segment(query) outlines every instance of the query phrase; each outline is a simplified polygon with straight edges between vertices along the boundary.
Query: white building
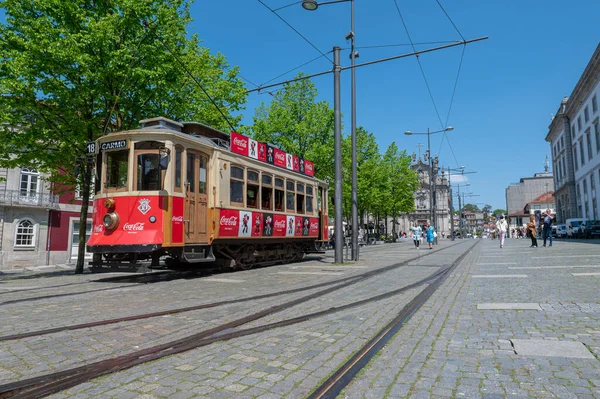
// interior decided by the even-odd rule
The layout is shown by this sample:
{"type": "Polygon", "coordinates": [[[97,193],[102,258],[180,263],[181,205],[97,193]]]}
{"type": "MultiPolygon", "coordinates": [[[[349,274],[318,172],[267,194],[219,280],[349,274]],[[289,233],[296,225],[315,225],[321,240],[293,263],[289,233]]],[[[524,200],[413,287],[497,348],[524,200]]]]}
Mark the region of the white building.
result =
{"type": "Polygon", "coordinates": [[[600,46],[599,44],[570,96],[563,99],[557,114],[550,125],[546,140],[550,143],[552,151],[552,158],[556,191],[554,195],[556,199],[557,217],[557,223],[563,223],[569,217],[583,217],[591,219],[600,219],[600,210],[596,194],[597,188],[600,183],[600,77],[600,46]]]}

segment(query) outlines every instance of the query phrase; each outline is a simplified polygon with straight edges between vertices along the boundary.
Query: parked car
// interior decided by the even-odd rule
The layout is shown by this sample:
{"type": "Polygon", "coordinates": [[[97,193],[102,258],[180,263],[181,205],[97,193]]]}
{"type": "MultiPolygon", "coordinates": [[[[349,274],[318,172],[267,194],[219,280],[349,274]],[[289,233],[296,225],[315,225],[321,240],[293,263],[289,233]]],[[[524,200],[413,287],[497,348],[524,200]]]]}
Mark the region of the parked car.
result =
{"type": "Polygon", "coordinates": [[[582,237],[581,233],[579,228],[581,224],[588,220],[585,218],[570,218],[566,220],[567,235],[569,238],[573,238],[582,237]]]}
{"type": "Polygon", "coordinates": [[[553,236],[557,238],[566,238],[567,236],[567,229],[565,224],[558,224],[560,225],[553,226],[553,236]]]}
{"type": "Polygon", "coordinates": [[[584,238],[591,238],[600,237],[600,221],[598,220],[592,220],[585,222],[581,228],[582,230],[582,234],[584,238]]]}

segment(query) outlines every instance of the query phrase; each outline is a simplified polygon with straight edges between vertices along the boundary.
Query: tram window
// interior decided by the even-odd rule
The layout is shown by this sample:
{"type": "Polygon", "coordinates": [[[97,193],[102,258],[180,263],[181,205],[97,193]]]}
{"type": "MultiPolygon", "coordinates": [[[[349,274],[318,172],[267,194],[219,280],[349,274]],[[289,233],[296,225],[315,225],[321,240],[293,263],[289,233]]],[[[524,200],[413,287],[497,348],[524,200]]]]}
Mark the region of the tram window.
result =
{"type": "Polygon", "coordinates": [[[246,191],[247,207],[252,208],[258,208],[259,181],[259,176],[258,172],[248,170],[247,173],[247,189],[246,191]]]}
{"type": "Polygon", "coordinates": [[[193,153],[189,153],[188,151],[187,158],[187,163],[186,184],[188,185],[188,189],[190,193],[194,193],[195,191],[195,179],[194,175],[195,161],[195,154],[193,153]]]}
{"type": "Polygon", "coordinates": [[[304,213],[305,198],[304,191],[304,185],[299,183],[296,186],[296,192],[297,190],[296,199],[296,209],[297,213],[304,213]]]}
{"type": "Polygon", "coordinates": [[[243,202],[244,200],[243,196],[244,190],[244,169],[236,166],[232,166],[230,170],[230,201],[231,203],[239,206],[243,206],[243,202]]]}
{"type": "Polygon", "coordinates": [[[262,183],[261,188],[261,208],[264,210],[272,210],[272,197],[273,193],[272,182],[272,176],[263,174],[261,179],[262,183]]]}
{"type": "Polygon", "coordinates": [[[179,147],[176,147],[175,150],[175,177],[174,181],[175,185],[175,190],[181,192],[182,184],[182,162],[183,148],[179,147]]]}
{"type": "Polygon", "coordinates": [[[207,164],[207,158],[204,156],[200,155],[199,160],[200,165],[199,166],[199,193],[202,194],[206,194],[207,192],[207,168],[206,170],[207,164]]]}
{"type": "Polygon", "coordinates": [[[159,162],[159,153],[152,154],[139,154],[137,157],[137,190],[144,191],[159,190],[161,189],[160,185],[161,169],[159,162]]]}
{"type": "Polygon", "coordinates": [[[280,178],[275,178],[275,211],[284,211],[285,192],[284,191],[284,180],[280,178]]]}
{"type": "Polygon", "coordinates": [[[308,214],[312,214],[313,212],[313,187],[307,184],[306,189],[306,213],[308,214]]]}
{"type": "Polygon", "coordinates": [[[295,185],[293,181],[286,181],[286,210],[289,212],[294,212],[295,210],[295,185]]]}
{"type": "Polygon", "coordinates": [[[127,150],[122,150],[118,151],[106,151],[106,175],[104,184],[107,189],[120,190],[127,190],[128,157],[129,151],[127,150]]]}

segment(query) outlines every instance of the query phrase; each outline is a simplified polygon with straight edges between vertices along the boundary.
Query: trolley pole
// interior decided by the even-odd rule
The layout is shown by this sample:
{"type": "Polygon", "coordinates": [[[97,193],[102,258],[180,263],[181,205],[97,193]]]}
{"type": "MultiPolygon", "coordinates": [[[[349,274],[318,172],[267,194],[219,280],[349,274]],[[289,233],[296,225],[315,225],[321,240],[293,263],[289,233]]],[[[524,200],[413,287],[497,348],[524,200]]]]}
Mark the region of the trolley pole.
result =
{"type": "Polygon", "coordinates": [[[334,56],[334,155],[335,177],[335,195],[334,199],[335,215],[335,245],[334,249],[335,253],[335,263],[343,263],[343,253],[344,235],[342,219],[342,168],[341,139],[341,121],[340,98],[340,47],[336,46],[333,48],[334,56]]]}

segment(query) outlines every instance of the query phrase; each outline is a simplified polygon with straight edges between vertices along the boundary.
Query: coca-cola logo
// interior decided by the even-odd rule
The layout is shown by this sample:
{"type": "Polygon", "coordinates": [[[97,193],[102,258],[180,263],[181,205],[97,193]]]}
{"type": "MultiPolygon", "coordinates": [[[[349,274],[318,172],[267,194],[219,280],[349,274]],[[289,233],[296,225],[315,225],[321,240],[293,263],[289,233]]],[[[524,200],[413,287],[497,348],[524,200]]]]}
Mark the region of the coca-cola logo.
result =
{"type": "Polygon", "coordinates": [[[93,230],[94,232],[99,233],[103,232],[103,226],[101,225],[95,225],[93,228],[93,230]]]}
{"type": "Polygon", "coordinates": [[[283,161],[285,158],[284,154],[280,153],[276,153],[275,156],[276,159],[283,161]]]}
{"type": "Polygon", "coordinates": [[[305,165],[305,169],[308,173],[309,172],[313,170],[313,165],[309,163],[306,163],[305,165]]]}
{"type": "Polygon", "coordinates": [[[247,148],[247,141],[242,139],[240,139],[237,137],[235,137],[233,141],[236,146],[241,146],[239,147],[247,148]]]}
{"type": "Polygon", "coordinates": [[[318,222],[313,222],[315,223],[311,223],[310,228],[313,229],[318,229],[318,222]]]}
{"type": "Polygon", "coordinates": [[[139,222],[135,223],[125,223],[123,226],[123,230],[126,231],[143,231],[145,223],[139,222]]]}
{"type": "Polygon", "coordinates": [[[172,222],[183,222],[183,216],[173,216],[172,218],[172,222]]]}
{"type": "Polygon", "coordinates": [[[274,223],[274,227],[277,228],[282,229],[280,228],[285,228],[285,220],[279,220],[274,223]]]}
{"type": "Polygon", "coordinates": [[[222,216],[220,220],[220,225],[227,226],[236,226],[237,224],[237,219],[239,219],[235,216],[232,216],[228,217],[222,216]]]}

